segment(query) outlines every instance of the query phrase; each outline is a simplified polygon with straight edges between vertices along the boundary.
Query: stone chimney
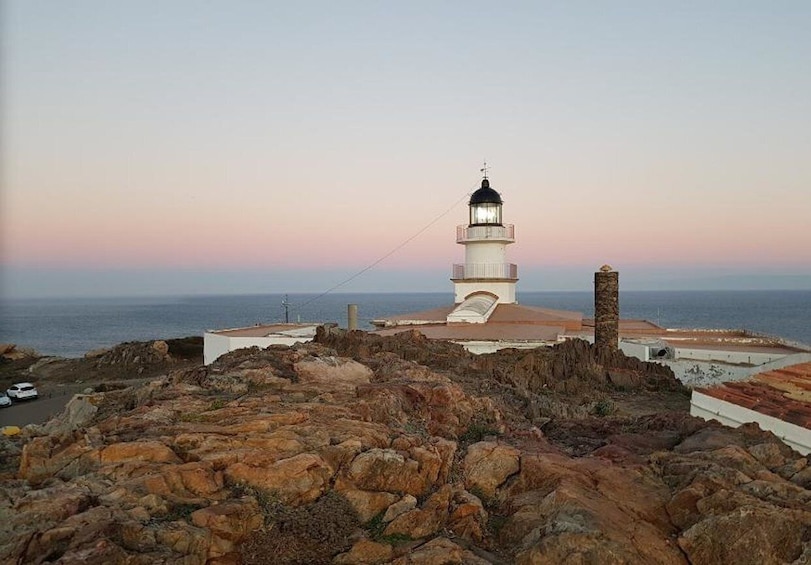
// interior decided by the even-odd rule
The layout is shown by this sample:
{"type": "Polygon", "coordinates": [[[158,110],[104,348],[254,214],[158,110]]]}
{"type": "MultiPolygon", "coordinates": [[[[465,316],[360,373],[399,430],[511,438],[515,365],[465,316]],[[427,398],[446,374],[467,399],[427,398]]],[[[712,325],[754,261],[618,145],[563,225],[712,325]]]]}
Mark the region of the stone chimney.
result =
{"type": "Polygon", "coordinates": [[[615,271],[608,265],[603,265],[594,276],[594,302],[595,320],[594,339],[598,355],[617,351],[619,335],[619,273],[615,271]]]}

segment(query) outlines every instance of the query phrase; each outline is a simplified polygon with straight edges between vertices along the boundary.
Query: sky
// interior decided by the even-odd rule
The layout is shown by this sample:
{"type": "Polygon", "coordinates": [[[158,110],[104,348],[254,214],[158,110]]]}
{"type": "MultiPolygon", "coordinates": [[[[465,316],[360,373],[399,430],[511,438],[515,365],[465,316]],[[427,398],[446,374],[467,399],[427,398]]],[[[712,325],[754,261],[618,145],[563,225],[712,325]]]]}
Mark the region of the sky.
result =
{"type": "Polygon", "coordinates": [[[321,292],[352,279],[337,290],[352,292],[451,291],[451,264],[465,261],[454,230],[467,220],[467,196],[480,185],[482,161],[487,160],[491,184],[504,198],[504,222],[516,225],[516,243],[508,248],[508,260],[519,265],[519,290],[589,290],[594,271],[607,262],[620,271],[625,289],[811,289],[811,3],[806,1],[568,1],[564,2],[362,1],[3,0],[0,64],[0,295],[5,297],[292,292],[321,292]]]}

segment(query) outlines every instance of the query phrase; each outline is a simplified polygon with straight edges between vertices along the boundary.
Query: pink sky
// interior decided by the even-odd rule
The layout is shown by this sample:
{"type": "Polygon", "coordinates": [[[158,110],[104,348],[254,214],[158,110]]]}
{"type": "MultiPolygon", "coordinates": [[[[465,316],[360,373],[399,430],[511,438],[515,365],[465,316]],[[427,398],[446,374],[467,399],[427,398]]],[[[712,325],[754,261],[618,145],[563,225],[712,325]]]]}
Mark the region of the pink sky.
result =
{"type": "MultiPolygon", "coordinates": [[[[527,290],[541,290],[573,269],[588,272],[606,262],[642,273],[681,268],[710,277],[732,268],[743,275],[789,277],[811,289],[811,158],[811,83],[806,54],[811,51],[811,6],[801,2],[772,7],[721,2],[697,11],[640,2],[634,8],[530,5],[481,17],[466,4],[373,7],[364,4],[288,6],[171,4],[159,20],[137,3],[114,6],[95,1],[72,6],[17,1],[6,9],[2,163],[2,265],[5,276],[32,269],[47,269],[58,294],[60,269],[246,270],[279,269],[349,275],[379,259],[457,203],[429,229],[378,267],[396,291],[401,269],[449,273],[451,263],[463,261],[463,249],[455,243],[455,226],[466,221],[465,195],[477,187],[482,158],[491,163],[491,183],[504,196],[504,221],[516,225],[517,241],[508,254],[527,275],[520,284],[527,290]]],[[[434,288],[448,287],[444,274],[434,288]]]]}

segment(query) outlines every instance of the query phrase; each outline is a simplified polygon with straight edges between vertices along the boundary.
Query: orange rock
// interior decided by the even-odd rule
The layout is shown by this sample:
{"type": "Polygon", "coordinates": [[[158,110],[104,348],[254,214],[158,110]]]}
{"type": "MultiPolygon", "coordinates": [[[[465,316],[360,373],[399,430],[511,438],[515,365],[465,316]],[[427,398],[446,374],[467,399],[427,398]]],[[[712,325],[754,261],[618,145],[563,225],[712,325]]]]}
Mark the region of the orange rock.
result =
{"type": "Polygon", "coordinates": [[[140,461],[162,463],[181,463],[181,461],[171,448],[162,443],[155,441],[135,441],[137,442],[120,443],[111,445],[102,449],[100,455],[100,460],[102,465],[106,465],[131,461],[140,461]]]}
{"type": "Polygon", "coordinates": [[[463,464],[466,489],[478,489],[486,496],[490,498],[495,497],[496,490],[508,477],[518,472],[520,468],[520,452],[513,447],[492,442],[479,442],[469,446],[463,464]]]}
{"type": "Polygon", "coordinates": [[[438,454],[423,448],[413,448],[409,457],[390,449],[372,449],[359,454],[352,462],[345,475],[348,482],[363,490],[411,494],[416,496],[427,492],[437,479],[442,462],[438,454]]]}
{"type": "Polygon", "coordinates": [[[52,437],[37,437],[28,442],[23,448],[20,460],[19,476],[34,484],[38,484],[50,477],[60,475],[67,479],[98,469],[99,461],[98,451],[90,447],[82,440],[64,445],[60,445],[52,437]]]}
{"type": "Polygon", "coordinates": [[[488,518],[488,514],[479,498],[465,490],[455,489],[452,497],[447,528],[458,536],[464,539],[480,542],[484,539],[488,518]]]}
{"type": "Polygon", "coordinates": [[[236,463],[228,467],[225,471],[225,476],[231,483],[243,483],[276,495],[285,503],[295,506],[314,501],[325,492],[333,475],[333,469],[320,457],[313,454],[302,454],[289,458],[283,459],[265,467],[253,467],[243,463],[236,463]]]}
{"type": "Polygon", "coordinates": [[[264,522],[264,516],[255,501],[251,499],[246,499],[217,504],[194,511],[191,515],[192,524],[199,527],[208,529],[212,535],[212,546],[208,553],[208,558],[217,557],[230,553],[254,531],[260,528],[264,522]]]}
{"type": "Polygon", "coordinates": [[[181,465],[168,465],[163,467],[156,473],[143,479],[144,485],[147,492],[165,497],[170,495],[179,498],[195,498],[218,499],[224,497],[222,472],[214,470],[209,462],[192,462],[181,465]]]}
{"type": "Polygon", "coordinates": [[[354,544],[348,552],[338,555],[332,562],[339,565],[374,565],[389,562],[393,556],[392,545],[374,542],[369,540],[363,539],[354,544]]]}
{"type": "Polygon", "coordinates": [[[445,485],[427,499],[422,508],[409,511],[395,518],[384,530],[384,535],[405,535],[415,539],[430,536],[444,527],[447,522],[452,490],[451,485],[445,485]]]}
{"type": "Polygon", "coordinates": [[[347,490],[339,491],[349,502],[355,510],[361,523],[366,523],[398,500],[398,496],[394,494],[385,492],[374,492],[351,489],[347,490]]]}
{"type": "Polygon", "coordinates": [[[472,552],[463,548],[444,537],[438,537],[418,547],[408,555],[400,557],[390,563],[393,565],[449,565],[453,564],[476,565],[488,565],[492,562],[477,556],[472,552]]]}

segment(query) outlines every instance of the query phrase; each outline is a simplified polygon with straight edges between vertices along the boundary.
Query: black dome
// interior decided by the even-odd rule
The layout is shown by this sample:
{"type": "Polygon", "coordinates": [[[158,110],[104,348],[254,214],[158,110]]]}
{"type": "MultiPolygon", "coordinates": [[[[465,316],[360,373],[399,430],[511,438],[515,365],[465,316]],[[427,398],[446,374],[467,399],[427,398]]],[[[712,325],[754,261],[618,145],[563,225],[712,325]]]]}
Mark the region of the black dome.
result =
{"type": "Polygon", "coordinates": [[[498,192],[490,187],[488,179],[483,179],[482,182],[481,187],[472,194],[469,203],[469,205],[488,203],[502,204],[503,202],[498,192]]]}

